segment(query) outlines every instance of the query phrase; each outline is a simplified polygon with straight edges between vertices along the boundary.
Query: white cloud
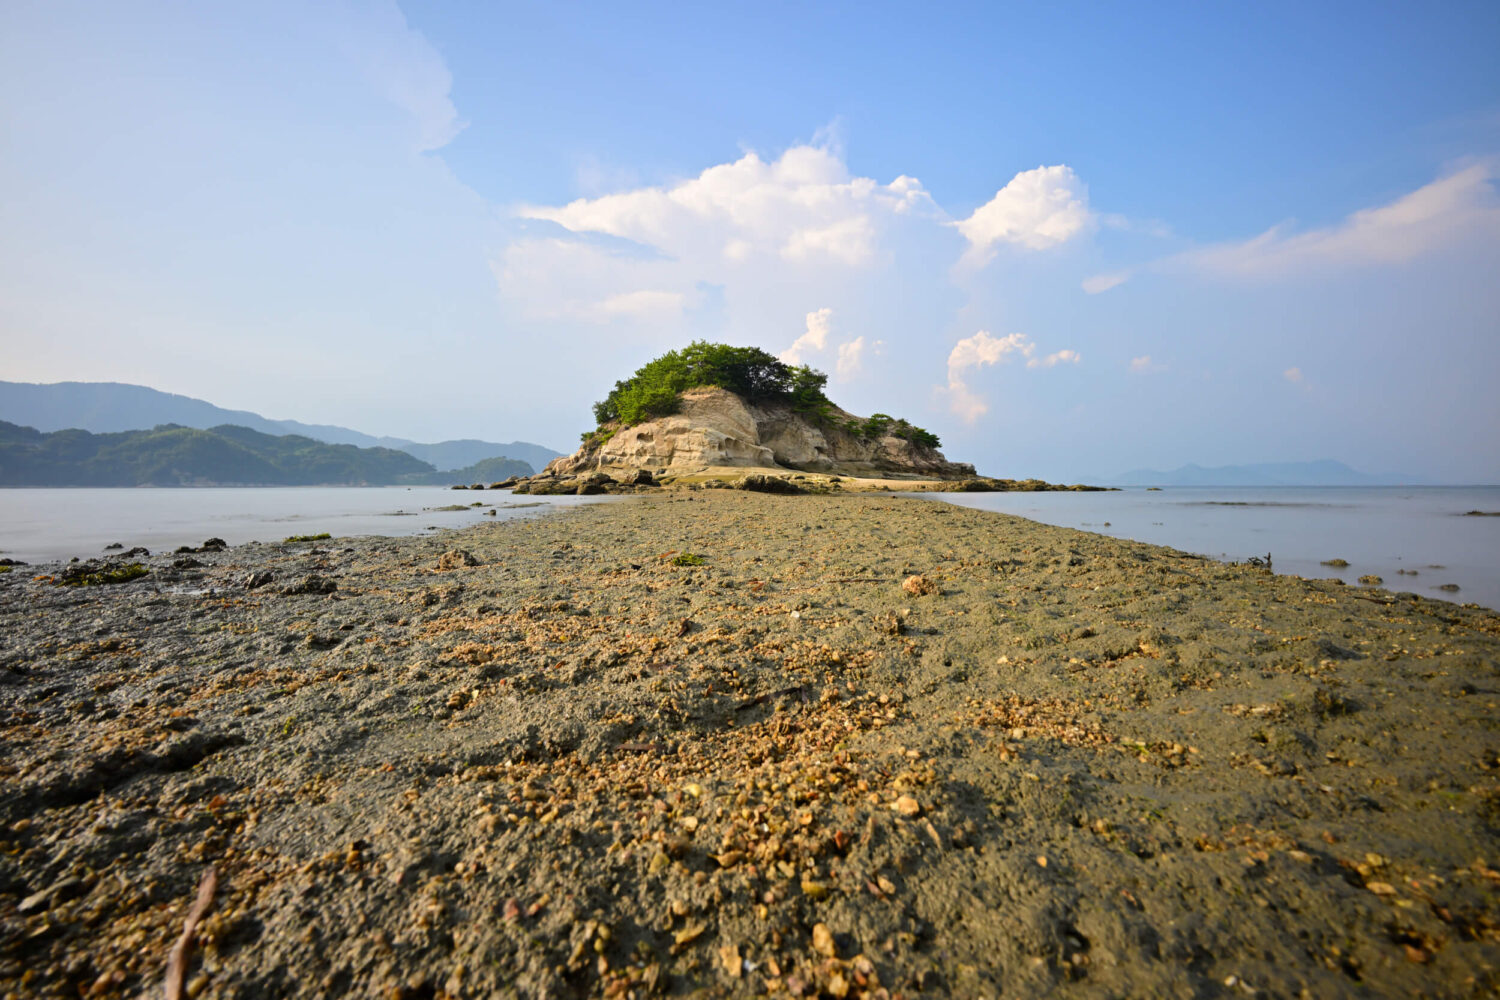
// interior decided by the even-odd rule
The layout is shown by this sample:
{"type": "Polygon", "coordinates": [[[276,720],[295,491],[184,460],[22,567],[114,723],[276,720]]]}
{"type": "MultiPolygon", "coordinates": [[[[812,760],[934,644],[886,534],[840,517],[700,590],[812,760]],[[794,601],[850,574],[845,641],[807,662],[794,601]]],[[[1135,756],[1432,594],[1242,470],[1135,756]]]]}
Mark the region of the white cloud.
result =
{"type": "MultiPolygon", "coordinates": [[[[1469,165],[1386,204],[1357,211],[1331,226],[1295,233],[1288,224],[1278,225],[1250,239],[1208,246],[1159,260],[1136,269],[1160,272],[1190,271],[1228,277],[1265,279],[1301,275],[1320,270],[1403,263],[1429,252],[1457,244],[1478,234],[1490,239],[1500,238],[1500,202],[1492,182],[1496,173],[1492,160],[1469,165]]],[[[1133,277],[1131,269],[1091,276],[1082,282],[1083,291],[1093,296],[1114,288],[1133,277]]]]}
{"type": "Polygon", "coordinates": [[[1035,348],[1026,335],[1014,332],[1002,338],[995,338],[986,331],[981,330],[971,337],[959,340],[951,351],[948,360],[948,372],[950,381],[958,374],[970,368],[998,363],[1011,353],[1019,353],[1025,356],[1034,352],[1035,348]]]}
{"type": "Polygon", "coordinates": [[[725,289],[719,310],[693,325],[659,326],[641,333],[663,340],[683,335],[731,337],[778,351],[777,331],[801,322],[808,301],[856,311],[899,285],[917,291],[940,286],[961,243],[919,181],[903,176],[888,184],[853,175],[834,151],[798,145],[769,160],[751,152],[677,182],[622,191],[558,205],[528,205],[513,209],[510,237],[492,262],[505,304],[527,318],[566,316],[585,324],[609,319],[603,313],[568,308],[567,303],[596,302],[643,288],[685,294],[691,315],[697,287],[705,283],[725,289]]]}
{"type": "Polygon", "coordinates": [[[1282,374],[1286,381],[1294,384],[1301,383],[1304,378],[1302,371],[1297,367],[1292,367],[1285,370],[1282,374]]]}
{"type": "Polygon", "coordinates": [[[1313,267],[1341,267],[1401,263],[1479,232],[1500,235],[1500,201],[1491,182],[1495,174],[1490,163],[1477,163],[1439,179],[1385,205],[1354,212],[1337,225],[1295,234],[1279,225],[1249,240],[1209,247],[1183,255],[1174,262],[1211,273],[1245,277],[1267,277],[1303,273],[1313,267]]]}
{"type": "Polygon", "coordinates": [[[1153,362],[1151,355],[1143,355],[1130,360],[1128,367],[1130,372],[1134,374],[1147,374],[1164,370],[1164,366],[1153,362]]]}
{"type": "Polygon", "coordinates": [[[866,216],[860,215],[844,219],[827,226],[803,229],[793,233],[781,249],[781,255],[789,261],[801,261],[823,255],[851,266],[859,266],[870,261],[874,255],[876,237],[873,222],[866,216]]]}
{"type": "Polygon", "coordinates": [[[850,381],[862,372],[864,356],[867,346],[877,354],[883,345],[883,341],[877,340],[868,346],[862,334],[853,340],[840,344],[837,350],[836,375],[842,381],[850,381]]]}
{"type": "Polygon", "coordinates": [[[1076,364],[1081,361],[1081,355],[1076,351],[1069,349],[1064,349],[1040,358],[1028,358],[1027,367],[1032,368],[1053,367],[1060,363],[1069,363],[1076,364]]]}
{"type": "Polygon", "coordinates": [[[1114,288],[1128,280],[1131,275],[1127,270],[1118,272],[1106,273],[1092,276],[1084,280],[1081,284],[1082,289],[1089,295],[1096,295],[1114,288]]]}
{"type": "Polygon", "coordinates": [[[966,259],[980,263],[988,260],[998,243],[1008,243],[1032,250],[1041,250],[1060,245],[1083,231],[1091,221],[1086,189],[1072,169],[1064,165],[1042,167],[1018,173],[986,204],[977,209],[970,217],[955,224],[971,245],[966,259]]]}
{"type": "Polygon", "coordinates": [[[832,308],[823,308],[806,314],[806,329],[787,350],[780,355],[780,360],[791,365],[804,364],[806,353],[824,350],[831,327],[832,308]]]}
{"type": "Polygon", "coordinates": [[[1013,333],[1001,338],[992,337],[987,331],[982,330],[970,337],[959,340],[950,352],[947,363],[948,379],[947,391],[951,410],[967,423],[973,423],[988,410],[988,403],[971,390],[965,380],[966,372],[970,369],[999,363],[1011,354],[1018,353],[1025,357],[1035,351],[1025,334],[1013,333]]]}
{"type": "Polygon", "coordinates": [[[461,121],[450,97],[452,78],[444,59],[421,32],[410,28],[405,16],[394,0],[386,0],[367,7],[341,27],[339,42],[345,52],[356,64],[368,82],[392,103],[411,115],[417,126],[417,151],[432,151],[447,145],[468,124],[461,121]]]}
{"type": "Polygon", "coordinates": [[[880,217],[917,211],[938,212],[921,183],[904,176],[885,186],[869,178],[851,177],[841,159],[830,149],[797,145],[769,163],[752,152],[731,163],[710,167],[693,178],[668,186],[646,187],[592,199],[579,199],[560,207],[524,206],[518,211],[522,217],[552,221],[576,233],[604,233],[646,244],[675,257],[710,251],[729,261],[742,262],[757,254],[775,255],[797,263],[819,258],[856,268],[869,264],[877,254],[880,217]]]}

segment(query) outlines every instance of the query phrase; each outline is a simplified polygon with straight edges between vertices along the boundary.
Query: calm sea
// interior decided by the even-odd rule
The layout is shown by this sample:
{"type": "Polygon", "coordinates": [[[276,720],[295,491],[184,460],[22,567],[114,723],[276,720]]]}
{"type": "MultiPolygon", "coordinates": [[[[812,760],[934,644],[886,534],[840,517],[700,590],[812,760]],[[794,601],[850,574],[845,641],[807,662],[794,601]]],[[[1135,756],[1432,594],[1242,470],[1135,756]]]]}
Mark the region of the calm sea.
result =
{"type": "Polygon", "coordinates": [[[950,503],[1022,516],[1036,521],[1167,546],[1233,562],[1271,554],[1274,571],[1318,578],[1337,577],[1354,586],[1366,574],[1382,577],[1386,589],[1500,609],[1500,517],[1465,516],[1468,511],[1500,512],[1500,487],[1288,487],[1242,488],[1184,487],[1150,491],[1138,488],[1102,493],[927,494],[950,503]],[[1350,565],[1339,569],[1320,563],[1343,558],[1350,565]],[[1457,592],[1439,589],[1445,583],[1459,586],[1457,592]]]}
{"type": "Polygon", "coordinates": [[[253,488],[0,489],[0,555],[31,562],[99,555],[106,545],[143,546],[155,552],[219,537],[232,545],[256,540],[270,543],[290,536],[327,532],[335,536],[421,534],[541,513],[572,505],[616,499],[607,497],[513,496],[507,491],[452,491],[442,487],[327,487],[253,488]]]}
{"type": "MultiPolygon", "coordinates": [[[[1500,517],[1464,516],[1469,510],[1500,511],[1500,487],[1183,488],[1095,493],[925,494],[928,498],[1156,544],[1226,560],[1271,555],[1275,571],[1311,577],[1338,577],[1353,585],[1364,575],[1382,576],[1385,588],[1500,609],[1500,517]],[[1349,562],[1343,569],[1320,565],[1337,557],[1349,562]]],[[[561,496],[513,497],[507,492],[452,491],[439,487],[334,488],[0,489],[0,555],[32,562],[101,554],[111,542],[161,551],[219,536],[231,544],[326,532],[336,536],[423,534],[615,498],[561,496]]]]}

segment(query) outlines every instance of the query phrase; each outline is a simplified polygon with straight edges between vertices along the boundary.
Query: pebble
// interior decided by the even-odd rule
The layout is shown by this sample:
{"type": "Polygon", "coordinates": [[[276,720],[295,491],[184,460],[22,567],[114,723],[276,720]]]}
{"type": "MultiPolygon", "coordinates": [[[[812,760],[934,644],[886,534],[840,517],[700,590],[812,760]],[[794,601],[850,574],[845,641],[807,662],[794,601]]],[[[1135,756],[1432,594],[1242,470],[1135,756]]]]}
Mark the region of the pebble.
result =
{"type": "Polygon", "coordinates": [[[835,940],[832,933],[826,924],[819,922],[812,929],[812,945],[814,950],[825,957],[834,958],[837,953],[835,940]]]}

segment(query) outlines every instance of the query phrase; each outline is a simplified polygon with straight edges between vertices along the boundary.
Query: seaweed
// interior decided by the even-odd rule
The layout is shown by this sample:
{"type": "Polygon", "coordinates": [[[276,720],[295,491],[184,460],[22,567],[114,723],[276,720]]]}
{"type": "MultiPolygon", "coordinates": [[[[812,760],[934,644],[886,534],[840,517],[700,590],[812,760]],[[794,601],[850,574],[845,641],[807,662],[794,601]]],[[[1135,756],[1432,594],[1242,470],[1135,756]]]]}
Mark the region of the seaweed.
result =
{"type": "Polygon", "coordinates": [[[66,569],[56,581],[56,585],[73,587],[107,585],[125,583],[150,574],[149,569],[140,563],[133,562],[117,566],[100,566],[96,564],[86,563],[66,569]]]}

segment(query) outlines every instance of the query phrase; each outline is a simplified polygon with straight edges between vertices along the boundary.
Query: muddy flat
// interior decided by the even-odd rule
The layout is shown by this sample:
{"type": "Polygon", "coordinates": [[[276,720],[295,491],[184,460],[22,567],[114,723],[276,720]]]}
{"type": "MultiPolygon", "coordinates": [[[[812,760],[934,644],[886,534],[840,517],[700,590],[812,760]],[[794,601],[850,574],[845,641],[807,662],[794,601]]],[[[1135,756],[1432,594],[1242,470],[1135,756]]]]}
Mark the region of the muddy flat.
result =
{"type": "Polygon", "coordinates": [[[705,489],[672,492],[428,538],[341,539],[139,558],[148,574],[116,585],[53,586],[63,567],[14,567],[0,579],[0,993],[9,996],[160,996],[178,944],[185,996],[738,996],[1493,996],[1500,984],[1500,616],[1477,608],[1284,576],[991,513],[875,494],[778,497],[705,489]],[[208,870],[216,877],[193,935],[182,929],[208,870]]]}

